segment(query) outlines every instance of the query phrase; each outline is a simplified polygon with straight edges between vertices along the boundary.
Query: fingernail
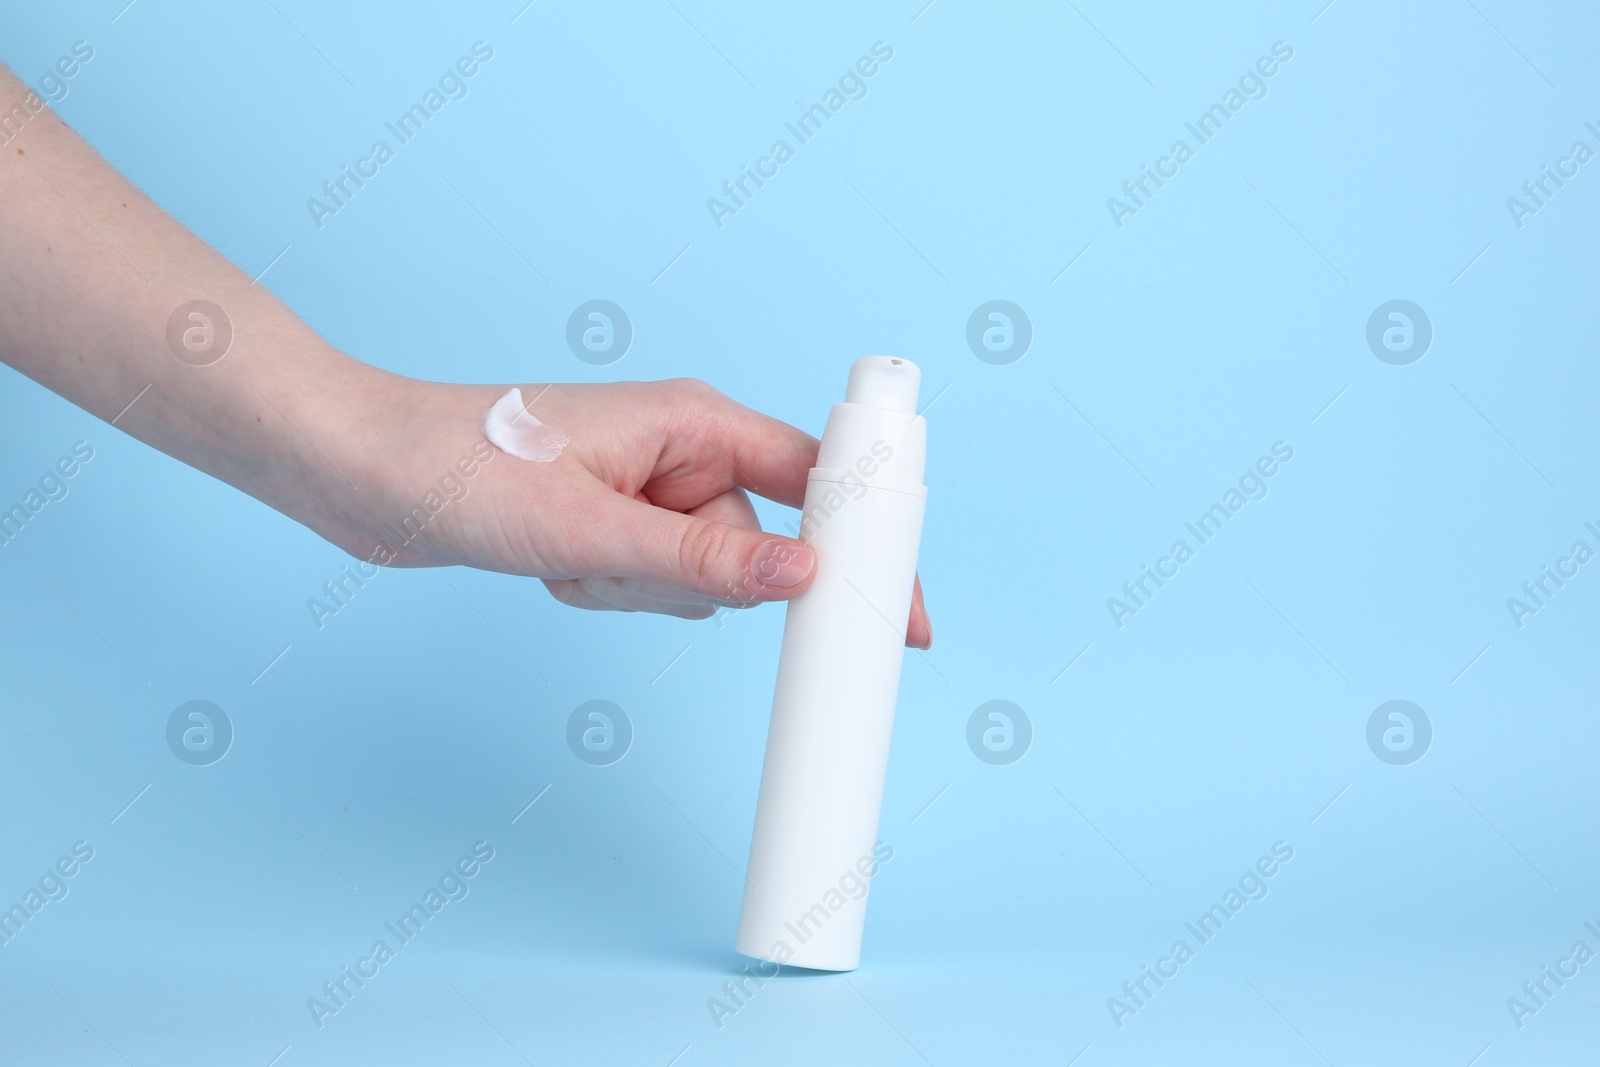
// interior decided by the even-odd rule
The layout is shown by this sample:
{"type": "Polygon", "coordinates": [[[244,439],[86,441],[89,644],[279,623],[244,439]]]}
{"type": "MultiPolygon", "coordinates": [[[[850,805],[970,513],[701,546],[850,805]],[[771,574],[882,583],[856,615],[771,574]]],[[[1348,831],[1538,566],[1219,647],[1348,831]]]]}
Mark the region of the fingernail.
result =
{"type": "Polygon", "coordinates": [[[798,584],[811,574],[815,563],[815,553],[807,546],[775,541],[763,543],[752,555],[750,566],[755,577],[765,585],[778,588],[787,588],[798,584]]]}

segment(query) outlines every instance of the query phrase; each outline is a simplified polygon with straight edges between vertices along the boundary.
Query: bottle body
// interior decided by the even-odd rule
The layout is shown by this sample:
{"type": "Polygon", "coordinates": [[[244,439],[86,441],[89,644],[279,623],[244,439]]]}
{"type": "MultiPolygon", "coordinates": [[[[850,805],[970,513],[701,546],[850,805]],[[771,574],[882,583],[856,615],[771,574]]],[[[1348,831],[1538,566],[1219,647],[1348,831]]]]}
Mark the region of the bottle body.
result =
{"type": "Polygon", "coordinates": [[[812,586],[788,607],[736,949],[746,955],[807,968],[848,971],[858,965],[870,878],[893,850],[876,839],[927,493],[920,481],[926,424],[914,414],[847,403],[835,407],[819,459],[840,464],[813,470],[808,481],[801,537],[816,551],[817,567],[812,586]],[[857,447],[867,462],[847,465],[857,447]]]}

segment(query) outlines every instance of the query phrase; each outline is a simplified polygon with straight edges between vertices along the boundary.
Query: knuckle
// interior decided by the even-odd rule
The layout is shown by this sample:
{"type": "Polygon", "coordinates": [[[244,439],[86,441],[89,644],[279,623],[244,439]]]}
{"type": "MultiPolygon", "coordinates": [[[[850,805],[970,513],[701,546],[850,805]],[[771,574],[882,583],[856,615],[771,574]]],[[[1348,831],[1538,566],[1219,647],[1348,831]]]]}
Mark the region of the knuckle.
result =
{"type": "Polygon", "coordinates": [[[669,388],[669,393],[677,402],[696,405],[706,405],[719,400],[722,396],[721,392],[704,380],[690,377],[679,377],[663,383],[669,388]]]}
{"type": "Polygon", "coordinates": [[[708,587],[718,575],[722,564],[732,549],[732,529],[724,524],[702,521],[687,525],[684,529],[677,547],[681,573],[698,589],[708,587]]]}

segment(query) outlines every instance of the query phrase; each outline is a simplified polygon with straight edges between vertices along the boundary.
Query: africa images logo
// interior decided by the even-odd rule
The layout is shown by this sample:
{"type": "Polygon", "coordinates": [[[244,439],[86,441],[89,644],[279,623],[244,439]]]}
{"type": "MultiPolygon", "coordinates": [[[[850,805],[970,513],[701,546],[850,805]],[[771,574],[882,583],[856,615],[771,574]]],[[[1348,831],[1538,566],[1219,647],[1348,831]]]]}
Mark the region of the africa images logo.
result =
{"type": "Polygon", "coordinates": [[[221,707],[209,700],[195,699],[180,705],[169,716],[165,733],[168,747],[178,759],[192,766],[208,766],[221,760],[230,750],[234,735],[231,719],[221,707]]]}

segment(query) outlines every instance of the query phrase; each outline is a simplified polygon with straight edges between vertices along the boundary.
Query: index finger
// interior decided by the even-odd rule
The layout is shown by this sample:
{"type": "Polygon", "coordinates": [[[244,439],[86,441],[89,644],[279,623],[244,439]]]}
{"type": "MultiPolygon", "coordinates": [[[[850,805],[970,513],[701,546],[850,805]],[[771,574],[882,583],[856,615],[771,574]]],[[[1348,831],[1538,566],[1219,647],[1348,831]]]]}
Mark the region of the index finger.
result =
{"type": "Polygon", "coordinates": [[[655,384],[658,392],[669,406],[669,415],[683,445],[698,451],[703,462],[724,468],[730,486],[735,485],[768,499],[797,509],[802,506],[809,472],[817,458],[820,441],[796,427],[746,407],[698,380],[683,379],[655,384]]]}

